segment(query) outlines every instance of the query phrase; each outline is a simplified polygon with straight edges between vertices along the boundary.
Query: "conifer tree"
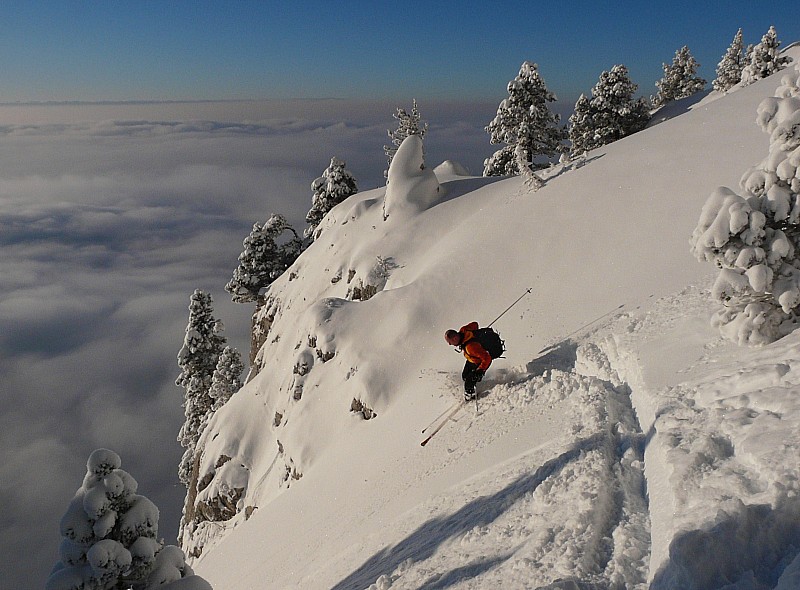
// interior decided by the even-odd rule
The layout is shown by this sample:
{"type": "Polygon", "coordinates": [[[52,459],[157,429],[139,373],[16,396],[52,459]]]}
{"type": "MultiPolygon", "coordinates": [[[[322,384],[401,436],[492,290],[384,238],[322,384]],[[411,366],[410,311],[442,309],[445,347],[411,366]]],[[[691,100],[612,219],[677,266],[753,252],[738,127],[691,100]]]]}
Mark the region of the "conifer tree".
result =
{"type": "Polygon", "coordinates": [[[87,473],[61,521],[60,527],[63,538],[60,548],[60,560],[46,582],[45,590],[74,590],[78,589],[107,590],[129,589],[140,590],[167,590],[174,587],[189,590],[210,590],[212,586],[192,572],[181,549],[173,545],[165,546],[158,534],[159,510],[149,499],[137,493],[138,484],[132,476],[121,468],[121,460],[117,454],[107,449],[98,449],[91,454],[87,462],[87,473]]]}
{"type": "Polygon", "coordinates": [[[188,487],[197,443],[208,413],[212,411],[213,399],[209,393],[217,364],[226,344],[226,339],[222,334],[222,323],[213,316],[213,298],[210,294],[197,289],[190,298],[189,317],[183,344],[178,355],[178,362],[181,372],[176,381],[177,386],[184,388],[184,410],[186,418],[177,439],[186,450],[179,466],[179,476],[182,483],[188,487]]]}
{"type": "Polygon", "coordinates": [[[699,65],[691,54],[687,46],[682,46],[676,53],[671,65],[663,64],[664,77],[655,84],[659,90],[653,101],[654,106],[659,107],[673,101],[688,97],[702,90],[706,84],[706,80],[696,75],[699,65]]]}
{"type": "Polygon", "coordinates": [[[761,42],[754,47],[751,52],[747,63],[742,74],[742,80],[747,84],[751,84],[757,80],[765,78],[784,68],[791,60],[788,56],[781,56],[779,50],[781,43],[778,39],[775,27],[771,26],[767,33],[763,36],[761,42]]]}
{"type": "Polygon", "coordinates": [[[726,92],[741,81],[743,71],[745,64],[745,55],[743,41],[742,29],[740,28],[736,34],[731,44],[717,66],[716,73],[716,77],[712,83],[714,90],[721,92],[726,92]]]}
{"type": "Polygon", "coordinates": [[[570,127],[569,136],[572,143],[572,153],[576,155],[612,142],[643,129],[649,119],[649,107],[646,100],[633,98],[638,86],[630,80],[626,65],[616,65],[609,71],[603,71],[592,91],[591,100],[582,94],[576,103],[574,112],[570,119],[570,127]]]}
{"type": "Polygon", "coordinates": [[[562,143],[568,136],[563,126],[559,126],[560,117],[549,110],[548,103],[556,101],[555,95],[548,90],[538,71],[538,65],[527,61],[522,64],[517,78],[510,81],[507,88],[509,96],[500,103],[495,117],[485,129],[490,135],[490,144],[505,144],[502,148],[484,162],[484,176],[509,175],[517,175],[521,173],[519,154],[524,154],[524,165],[532,170],[542,168],[546,165],[535,161],[538,156],[551,157],[564,150],[562,143]]]}
{"type": "Polygon", "coordinates": [[[214,372],[209,390],[209,395],[213,401],[211,409],[214,412],[224,405],[242,386],[241,377],[244,368],[239,351],[235,348],[226,345],[219,358],[214,372]]]}
{"type": "Polygon", "coordinates": [[[741,178],[739,193],[726,187],[720,187],[708,198],[692,237],[692,250],[699,259],[713,261],[720,270],[711,294],[723,305],[713,321],[727,337],[742,344],[761,345],[775,340],[796,329],[800,319],[800,167],[797,157],[800,149],[800,72],[784,76],[774,97],[764,99],[758,107],[757,122],[770,137],[769,152],[759,164],[747,170],[741,178]]]}
{"type": "Polygon", "coordinates": [[[304,233],[305,237],[314,238],[316,228],[327,213],[335,206],[359,191],[354,176],[345,168],[345,162],[333,156],[328,168],[323,172],[322,176],[314,180],[310,185],[313,192],[312,201],[312,206],[306,216],[306,221],[310,224],[304,233]]]}
{"type": "Polygon", "coordinates": [[[595,143],[594,136],[594,124],[592,116],[591,103],[590,99],[583,94],[581,94],[576,103],[572,114],[569,118],[569,137],[572,147],[572,154],[577,155],[583,153],[593,148],[595,143]]]}
{"type": "Polygon", "coordinates": [[[263,289],[267,287],[292,264],[302,251],[303,243],[295,231],[282,215],[274,214],[263,224],[255,223],[251,232],[243,241],[243,252],[238,256],[239,263],[225,289],[232,295],[232,301],[238,303],[260,302],[263,289]],[[285,242],[279,244],[278,241],[286,231],[292,236],[285,242]]]}
{"type": "Polygon", "coordinates": [[[397,127],[394,131],[387,130],[388,135],[391,140],[391,144],[384,147],[384,151],[387,157],[387,167],[384,173],[384,177],[388,179],[388,171],[392,161],[399,147],[406,138],[411,135],[416,135],[423,139],[428,129],[428,123],[422,120],[416,101],[414,98],[411,113],[402,108],[397,108],[393,116],[398,122],[397,127]]]}

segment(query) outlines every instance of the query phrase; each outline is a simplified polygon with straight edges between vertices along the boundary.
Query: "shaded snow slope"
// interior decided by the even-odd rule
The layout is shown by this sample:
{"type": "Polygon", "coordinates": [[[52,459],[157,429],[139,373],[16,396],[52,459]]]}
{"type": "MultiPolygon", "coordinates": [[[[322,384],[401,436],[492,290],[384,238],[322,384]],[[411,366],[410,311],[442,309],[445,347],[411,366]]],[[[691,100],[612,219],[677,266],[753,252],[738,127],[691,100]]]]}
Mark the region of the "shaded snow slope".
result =
{"type": "Polygon", "coordinates": [[[518,179],[469,178],[455,165],[420,170],[421,144],[405,146],[396,154],[388,188],[357,194],[328,213],[318,239],[272,287],[260,317],[266,333],[255,378],[218,412],[200,442],[204,449],[200,475],[209,498],[237,489],[238,515],[225,524],[202,524],[191,542],[206,547],[193,567],[219,590],[259,588],[659,588],[693,587],[790,588],[800,541],[798,490],[800,340],[794,335],[761,350],[742,349],[722,341],[707,323],[714,308],[706,291],[715,269],[694,260],[687,244],[705,199],[720,185],[735,187],[741,174],[765,155],[769,141],[755,123],[757,105],[779,85],[775,76],[710,102],[588,155],[585,165],[561,164],[545,172],[546,185],[534,193],[518,179]],[[496,323],[510,350],[488,372],[478,410],[465,408],[423,449],[421,431],[459,398],[462,358],[444,343],[443,332],[474,320],[488,324],[529,287],[533,291],[496,323]]]}

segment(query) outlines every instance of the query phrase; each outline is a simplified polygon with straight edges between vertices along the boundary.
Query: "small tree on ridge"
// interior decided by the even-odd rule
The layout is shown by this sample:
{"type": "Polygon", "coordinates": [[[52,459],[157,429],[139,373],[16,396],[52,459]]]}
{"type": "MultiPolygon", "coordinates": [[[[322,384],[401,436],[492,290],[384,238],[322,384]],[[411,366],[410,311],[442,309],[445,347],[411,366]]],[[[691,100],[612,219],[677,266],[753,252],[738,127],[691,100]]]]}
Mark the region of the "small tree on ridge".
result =
{"type": "Polygon", "coordinates": [[[287,269],[302,252],[303,242],[283,215],[274,214],[263,224],[255,223],[251,232],[243,241],[243,252],[238,256],[239,263],[225,289],[232,295],[232,301],[238,303],[260,302],[263,289],[267,287],[287,269]],[[291,235],[288,241],[281,243],[277,242],[286,231],[291,235]]]}
{"type": "Polygon", "coordinates": [[[638,87],[630,79],[625,65],[616,65],[609,71],[602,72],[597,83],[593,88],[591,100],[582,94],[576,103],[574,112],[570,119],[570,128],[569,135],[572,145],[572,152],[576,155],[621,139],[644,128],[650,118],[648,102],[643,98],[635,99],[634,94],[638,87]]]}
{"type": "Polygon", "coordinates": [[[304,233],[305,237],[314,238],[316,228],[328,212],[335,206],[359,191],[354,176],[345,168],[345,162],[333,156],[328,168],[324,171],[322,175],[310,184],[313,192],[312,201],[312,206],[306,216],[306,221],[310,224],[304,233]]]}
{"type": "Polygon", "coordinates": [[[659,107],[669,102],[688,97],[702,90],[706,84],[706,80],[696,75],[699,65],[690,52],[687,46],[682,46],[676,53],[671,65],[663,64],[664,77],[655,84],[659,90],[653,101],[654,106],[659,107]]]}
{"type": "Polygon", "coordinates": [[[745,52],[743,44],[743,38],[741,27],[736,34],[731,44],[717,66],[716,73],[716,77],[712,83],[714,90],[721,92],[725,92],[740,82],[742,78],[742,74],[745,64],[745,52]]]}
{"type": "Polygon", "coordinates": [[[393,131],[387,130],[388,135],[391,140],[391,145],[384,147],[384,151],[387,157],[387,167],[384,173],[384,177],[388,179],[388,171],[392,161],[399,147],[406,138],[411,135],[416,135],[423,139],[428,129],[428,123],[423,121],[419,112],[416,100],[414,98],[411,113],[402,108],[397,108],[393,116],[398,122],[398,127],[393,131]]]}
{"type": "Polygon", "coordinates": [[[565,150],[562,143],[568,136],[563,126],[559,126],[560,117],[549,110],[548,103],[556,101],[556,96],[548,90],[538,70],[538,64],[525,61],[522,65],[516,78],[509,82],[507,88],[509,96],[500,103],[495,117],[486,128],[491,144],[506,144],[484,162],[484,176],[518,175],[522,172],[521,165],[531,170],[543,168],[547,165],[535,161],[538,156],[552,157],[565,150]]]}

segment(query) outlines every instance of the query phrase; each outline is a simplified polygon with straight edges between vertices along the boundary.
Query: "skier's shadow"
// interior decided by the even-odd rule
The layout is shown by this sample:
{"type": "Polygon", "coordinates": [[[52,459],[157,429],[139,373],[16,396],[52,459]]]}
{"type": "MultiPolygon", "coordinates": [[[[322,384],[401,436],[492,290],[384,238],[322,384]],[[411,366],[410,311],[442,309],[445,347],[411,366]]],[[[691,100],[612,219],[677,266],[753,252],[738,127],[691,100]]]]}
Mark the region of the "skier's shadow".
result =
{"type": "MultiPolygon", "coordinates": [[[[535,471],[524,474],[496,493],[476,498],[454,513],[435,517],[422,524],[419,528],[394,546],[387,547],[375,554],[349,575],[336,584],[331,590],[359,590],[369,587],[379,576],[393,572],[405,561],[420,562],[430,558],[442,544],[476,527],[489,525],[513,506],[516,501],[534,491],[540,484],[586,452],[601,447],[606,433],[599,433],[578,442],[561,454],[544,463],[535,471]]],[[[459,581],[475,577],[509,559],[512,553],[494,559],[479,561],[451,571],[434,574],[421,588],[428,590],[441,590],[459,581]]]]}
{"type": "Polygon", "coordinates": [[[567,339],[550,346],[542,350],[539,357],[527,363],[526,369],[530,377],[542,376],[545,372],[554,369],[568,372],[574,369],[577,359],[577,350],[578,344],[569,339],[567,339]]]}

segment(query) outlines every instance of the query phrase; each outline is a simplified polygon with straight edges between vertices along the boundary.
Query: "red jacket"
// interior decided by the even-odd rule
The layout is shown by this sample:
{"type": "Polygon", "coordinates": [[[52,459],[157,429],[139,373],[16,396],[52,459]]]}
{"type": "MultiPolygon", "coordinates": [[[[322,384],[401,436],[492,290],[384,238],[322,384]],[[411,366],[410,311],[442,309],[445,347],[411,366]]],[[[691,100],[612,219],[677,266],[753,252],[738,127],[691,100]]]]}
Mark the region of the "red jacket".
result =
{"type": "Polygon", "coordinates": [[[486,371],[492,362],[492,358],[482,345],[474,338],[474,331],[479,328],[478,322],[471,322],[460,329],[459,331],[463,336],[461,345],[464,356],[470,362],[478,366],[479,370],[486,371]]]}

